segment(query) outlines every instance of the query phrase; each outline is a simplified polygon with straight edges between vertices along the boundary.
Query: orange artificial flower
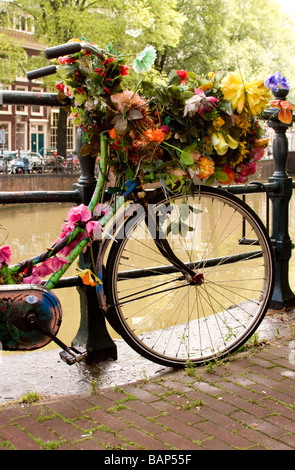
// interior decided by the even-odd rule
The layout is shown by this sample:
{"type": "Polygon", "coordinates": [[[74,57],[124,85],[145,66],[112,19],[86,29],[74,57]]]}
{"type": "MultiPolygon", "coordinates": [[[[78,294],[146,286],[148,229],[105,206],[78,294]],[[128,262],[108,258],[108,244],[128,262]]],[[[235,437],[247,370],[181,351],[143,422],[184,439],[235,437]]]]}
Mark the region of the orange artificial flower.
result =
{"type": "Polygon", "coordinates": [[[267,147],[270,140],[271,139],[255,139],[255,148],[257,147],[261,148],[265,148],[267,147]]]}
{"type": "Polygon", "coordinates": [[[116,140],[114,139],[119,139],[121,138],[118,134],[117,136],[116,132],[114,128],[110,130],[109,132],[110,138],[116,140]]]}
{"type": "Polygon", "coordinates": [[[157,129],[148,129],[144,131],[143,130],[143,135],[149,140],[158,144],[161,144],[163,141],[166,135],[164,131],[161,129],[159,128],[155,128],[157,129]]]}
{"type": "Polygon", "coordinates": [[[199,160],[199,172],[198,176],[200,179],[204,179],[210,176],[214,173],[215,169],[215,166],[214,161],[207,157],[201,157],[199,160]]]}
{"type": "Polygon", "coordinates": [[[292,121],[292,115],[291,110],[295,110],[295,107],[288,102],[287,101],[279,100],[270,100],[270,105],[280,109],[280,111],[278,115],[279,120],[284,123],[289,125],[292,121]]]}

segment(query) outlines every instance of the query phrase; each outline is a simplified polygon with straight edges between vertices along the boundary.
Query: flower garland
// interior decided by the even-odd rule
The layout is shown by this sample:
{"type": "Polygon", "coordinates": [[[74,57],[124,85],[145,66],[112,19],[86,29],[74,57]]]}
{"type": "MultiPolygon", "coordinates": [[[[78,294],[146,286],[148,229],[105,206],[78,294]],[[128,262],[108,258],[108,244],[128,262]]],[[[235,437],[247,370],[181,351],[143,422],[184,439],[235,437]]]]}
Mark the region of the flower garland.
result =
{"type": "MultiPolygon", "coordinates": [[[[71,113],[75,124],[84,129],[83,144],[80,154],[97,157],[100,149],[100,133],[108,135],[111,150],[108,163],[123,181],[138,178],[143,185],[149,182],[160,182],[171,189],[176,188],[186,194],[190,192],[197,180],[212,184],[246,183],[251,175],[257,172],[257,163],[263,156],[269,140],[263,138],[264,131],[258,117],[269,105],[277,108],[278,119],[287,124],[291,124],[293,105],[281,99],[270,100],[270,93],[290,89],[287,80],[278,72],[266,78],[261,76],[248,81],[242,71],[228,72],[210,72],[206,78],[185,70],[172,70],[165,81],[158,82],[143,80],[132,90],[124,88],[124,81],[129,69],[122,54],[118,56],[110,44],[107,49],[91,53],[86,50],[55,60],[63,80],[56,85],[61,102],[68,96],[72,99],[71,113]]],[[[83,204],[72,208],[56,242],[34,265],[23,263],[24,268],[12,275],[12,281],[33,284],[41,284],[43,278],[59,270],[69,263],[68,257],[73,249],[85,236],[89,243],[94,239],[99,239],[103,228],[98,218],[107,214],[109,207],[98,203],[93,214],[83,204]]],[[[138,73],[147,72],[157,56],[153,46],[147,46],[134,60],[132,69],[138,73]]],[[[11,262],[11,247],[5,246],[0,249],[0,283],[7,283],[7,268],[11,262]]],[[[95,274],[88,269],[81,271],[78,267],[77,274],[87,284],[96,285],[101,282],[95,274]]]]}
{"type": "MultiPolygon", "coordinates": [[[[71,111],[75,124],[84,129],[82,155],[90,154],[96,158],[99,152],[99,135],[103,132],[109,136],[111,148],[110,165],[117,174],[127,179],[139,178],[142,184],[159,181],[173,189],[176,183],[186,194],[197,178],[208,184],[246,183],[251,175],[257,172],[258,162],[263,156],[269,140],[263,138],[264,128],[258,117],[270,104],[272,86],[288,86],[286,79],[278,73],[268,78],[260,76],[248,81],[242,71],[209,73],[207,77],[200,77],[195,73],[184,70],[172,70],[165,81],[158,83],[144,78],[132,91],[123,83],[131,68],[138,73],[148,71],[157,56],[152,46],[148,46],[136,58],[131,67],[126,65],[124,55],[117,55],[110,45],[106,50],[97,49],[97,54],[84,51],[56,60],[62,79],[57,85],[60,100],[67,96],[72,97],[71,111]]],[[[281,117],[293,108],[280,102],[276,105],[281,107],[281,117]]]]}

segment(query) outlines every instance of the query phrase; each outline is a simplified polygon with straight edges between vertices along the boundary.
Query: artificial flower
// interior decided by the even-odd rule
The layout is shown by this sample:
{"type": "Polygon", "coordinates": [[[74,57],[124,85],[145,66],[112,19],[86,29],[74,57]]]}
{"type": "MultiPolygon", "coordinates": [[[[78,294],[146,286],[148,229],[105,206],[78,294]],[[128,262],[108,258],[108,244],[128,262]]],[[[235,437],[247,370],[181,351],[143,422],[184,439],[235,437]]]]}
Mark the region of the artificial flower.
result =
{"type": "Polygon", "coordinates": [[[9,245],[3,246],[5,247],[0,248],[0,263],[2,267],[2,263],[9,265],[11,261],[12,251],[10,246],[9,245]]]}
{"type": "Polygon", "coordinates": [[[139,73],[148,71],[154,63],[155,60],[157,55],[156,52],[155,48],[152,46],[146,46],[146,47],[136,58],[133,63],[133,68],[135,72],[139,73]]]}
{"type": "Polygon", "coordinates": [[[35,265],[32,269],[32,274],[28,276],[24,276],[23,279],[23,283],[26,284],[33,284],[40,285],[42,284],[42,280],[39,276],[38,269],[35,265]]]}
{"type": "Polygon", "coordinates": [[[225,155],[229,148],[234,149],[238,147],[239,143],[235,140],[229,135],[225,136],[220,132],[214,132],[211,137],[211,141],[214,148],[218,154],[219,155],[225,155]]]}
{"type": "Polygon", "coordinates": [[[87,269],[82,270],[78,268],[77,267],[76,272],[77,276],[81,277],[84,284],[87,285],[94,287],[98,285],[102,284],[102,283],[96,274],[93,273],[89,268],[87,269]]]}
{"type": "Polygon", "coordinates": [[[101,224],[101,222],[92,220],[88,221],[85,228],[86,237],[88,237],[92,235],[96,238],[98,238],[102,231],[101,224]]]}
{"type": "Polygon", "coordinates": [[[220,131],[221,127],[225,124],[225,121],[219,116],[218,118],[214,119],[212,123],[214,128],[218,131],[220,131]]]}
{"type": "Polygon", "coordinates": [[[184,109],[183,116],[193,117],[197,112],[201,117],[206,111],[210,111],[214,106],[216,106],[219,101],[220,100],[216,97],[211,96],[207,97],[204,91],[196,88],[194,96],[186,100],[184,109]]]}
{"type": "Polygon", "coordinates": [[[64,264],[68,264],[68,260],[60,256],[53,256],[55,257],[51,258],[51,265],[54,272],[60,270],[64,264]]]}
{"type": "Polygon", "coordinates": [[[148,129],[144,131],[143,130],[143,135],[149,140],[156,143],[157,144],[161,144],[163,141],[166,135],[163,129],[159,128],[155,128],[157,129],[148,129]]]}
{"type": "Polygon", "coordinates": [[[280,109],[280,111],[278,115],[279,120],[284,123],[287,124],[291,124],[292,122],[292,115],[291,110],[295,110],[295,107],[288,102],[287,101],[277,100],[270,100],[270,105],[280,109]]]}
{"type": "Polygon", "coordinates": [[[280,72],[276,72],[276,73],[266,78],[264,82],[265,86],[275,92],[277,92],[281,89],[288,90],[290,89],[290,87],[287,80],[280,72]]]}
{"type": "Polygon", "coordinates": [[[199,160],[199,172],[198,176],[200,179],[204,179],[214,174],[215,169],[215,165],[212,159],[211,159],[207,157],[201,157],[199,160]]]}
{"type": "Polygon", "coordinates": [[[181,83],[186,83],[186,81],[188,77],[187,71],[185,70],[176,70],[177,74],[181,79],[181,83]]]}
{"type": "Polygon", "coordinates": [[[111,97],[111,101],[116,105],[118,109],[121,114],[124,114],[125,110],[131,108],[133,105],[134,107],[143,105],[147,102],[143,99],[142,99],[138,93],[135,93],[131,90],[124,90],[123,92],[116,94],[112,95],[111,97]]]}
{"type": "Polygon", "coordinates": [[[221,83],[221,88],[225,99],[230,101],[233,109],[240,113],[244,110],[254,116],[260,115],[268,103],[270,92],[264,84],[264,78],[262,76],[252,79],[249,83],[240,69],[236,71],[228,73],[223,79],[221,83]]]}
{"type": "Polygon", "coordinates": [[[253,158],[255,160],[261,160],[259,159],[263,158],[265,152],[264,148],[260,147],[256,147],[252,149],[251,148],[250,157],[253,158]]]}
{"type": "Polygon", "coordinates": [[[227,178],[226,180],[222,180],[217,178],[218,182],[225,185],[231,184],[234,179],[234,172],[228,165],[224,165],[226,166],[223,169],[223,174],[224,172],[227,176],[227,178]]]}

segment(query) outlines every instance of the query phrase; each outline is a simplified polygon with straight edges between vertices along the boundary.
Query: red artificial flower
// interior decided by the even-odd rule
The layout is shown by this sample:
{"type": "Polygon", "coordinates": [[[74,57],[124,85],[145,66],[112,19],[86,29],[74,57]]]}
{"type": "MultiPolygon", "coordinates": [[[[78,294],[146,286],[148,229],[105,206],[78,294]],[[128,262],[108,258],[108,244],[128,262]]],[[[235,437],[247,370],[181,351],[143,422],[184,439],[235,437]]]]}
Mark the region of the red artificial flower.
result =
{"type": "Polygon", "coordinates": [[[107,66],[107,65],[115,60],[114,58],[107,58],[102,64],[103,66],[107,66]]]}
{"type": "Polygon", "coordinates": [[[178,75],[181,79],[181,83],[186,83],[186,80],[188,77],[187,71],[183,70],[178,70],[176,71],[178,75]]]}
{"type": "Polygon", "coordinates": [[[125,65],[120,65],[120,72],[121,76],[124,76],[128,75],[128,74],[127,70],[131,67],[129,67],[125,65]]]}
{"type": "Polygon", "coordinates": [[[55,85],[56,89],[60,91],[63,91],[64,89],[64,85],[61,83],[57,83],[59,84],[55,85]]]}

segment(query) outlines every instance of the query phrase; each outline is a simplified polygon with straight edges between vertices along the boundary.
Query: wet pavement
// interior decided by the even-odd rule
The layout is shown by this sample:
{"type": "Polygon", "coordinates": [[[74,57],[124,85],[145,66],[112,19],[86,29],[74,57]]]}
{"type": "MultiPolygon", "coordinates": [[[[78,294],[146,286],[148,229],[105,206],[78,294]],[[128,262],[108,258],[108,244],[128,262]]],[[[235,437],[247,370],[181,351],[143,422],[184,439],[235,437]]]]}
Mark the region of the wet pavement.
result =
{"type": "Polygon", "coordinates": [[[221,361],[194,369],[174,370],[156,365],[140,357],[122,342],[118,342],[118,361],[107,361],[91,367],[84,364],[69,366],[59,359],[58,351],[40,352],[1,357],[0,450],[100,450],[96,455],[96,463],[137,467],[143,464],[180,464],[185,465],[198,463],[197,450],[295,450],[295,318],[294,311],[273,315],[268,315],[259,329],[259,345],[230,356],[228,360],[221,361]],[[28,402],[29,391],[43,395],[35,402],[28,402]],[[20,399],[20,395],[25,395],[26,401],[20,399]]]}
{"type": "MultiPolygon", "coordinates": [[[[35,392],[41,395],[50,396],[73,395],[84,393],[92,389],[94,384],[100,389],[123,385],[142,380],[156,378],[169,373],[171,369],[154,363],[143,358],[135,352],[122,340],[116,340],[119,359],[101,362],[95,365],[88,365],[83,362],[70,366],[63,362],[60,358],[58,349],[46,352],[40,351],[5,356],[4,353],[0,358],[1,383],[0,388],[0,405],[17,399],[29,392],[35,392]]],[[[268,314],[263,321],[258,330],[258,341],[268,341],[288,335],[295,324],[295,310],[287,312],[268,314]]]]}

